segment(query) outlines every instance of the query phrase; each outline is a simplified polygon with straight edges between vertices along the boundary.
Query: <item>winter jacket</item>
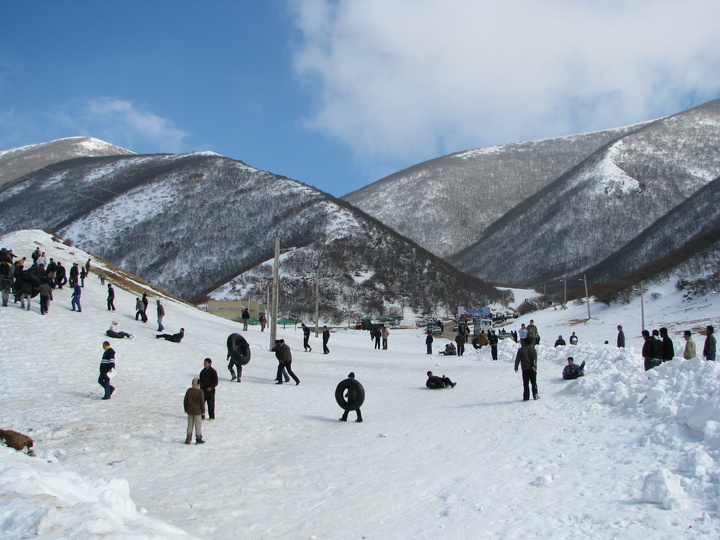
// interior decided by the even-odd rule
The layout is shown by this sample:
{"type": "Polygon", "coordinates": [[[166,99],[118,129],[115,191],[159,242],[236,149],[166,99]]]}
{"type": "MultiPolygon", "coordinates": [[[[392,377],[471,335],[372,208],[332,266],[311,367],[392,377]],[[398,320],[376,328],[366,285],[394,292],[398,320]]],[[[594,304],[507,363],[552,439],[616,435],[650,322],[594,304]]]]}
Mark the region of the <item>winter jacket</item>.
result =
{"type": "Polygon", "coordinates": [[[697,355],[696,350],[696,345],[691,336],[687,340],[683,355],[683,359],[689,360],[693,358],[697,355]]]}
{"type": "Polygon", "coordinates": [[[205,414],[205,403],[204,394],[201,388],[197,387],[192,387],[187,390],[184,399],[184,409],[186,414],[191,415],[201,415],[205,414]]]}
{"type": "Polygon", "coordinates": [[[280,363],[285,364],[290,364],[292,361],[292,356],[291,351],[288,345],[283,343],[272,348],[271,351],[275,352],[276,357],[280,363]]]}
{"type": "Polygon", "coordinates": [[[210,367],[211,368],[203,368],[199,375],[200,383],[200,387],[205,390],[209,387],[215,388],[218,384],[218,374],[214,368],[210,367]]]}
{"type": "Polygon", "coordinates": [[[101,361],[100,366],[100,373],[104,374],[110,371],[115,368],[115,361],[114,363],[115,355],[115,351],[110,347],[104,351],[101,361]]]}
{"type": "Polygon", "coordinates": [[[672,341],[669,337],[664,337],[662,340],[662,360],[667,361],[672,360],[674,356],[674,345],[672,341]]]}
{"type": "Polygon", "coordinates": [[[714,334],[710,334],[706,337],[703,349],[703,357],[716,356],[716,340],[714,334]]]}
{"type": "Polygon", "coordinates": [[[523,371],[527,371],[537,367],[537,353],[535,348],[525,345],[518,349],[515,362],[515,369],[516,371],[521,364],[523,371]]]}

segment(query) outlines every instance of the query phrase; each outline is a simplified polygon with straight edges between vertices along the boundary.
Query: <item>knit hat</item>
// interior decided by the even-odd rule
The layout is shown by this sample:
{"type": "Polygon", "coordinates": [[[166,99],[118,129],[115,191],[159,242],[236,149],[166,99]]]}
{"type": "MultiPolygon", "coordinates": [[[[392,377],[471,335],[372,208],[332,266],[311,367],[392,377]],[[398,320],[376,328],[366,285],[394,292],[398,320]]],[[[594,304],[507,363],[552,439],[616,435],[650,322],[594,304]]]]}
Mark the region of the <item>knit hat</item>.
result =
{"type": "Polygon", "coordinates": [[[354,379],[355,377],[355,376],[354,372],[350,372],[348,375],[348,378],[354,379]]]}
{"type": "Polygon", "coordinates": [[[192,383],[193,388],[199,388],[200,386],[200,379],[198,378],[193,378],[192,383]]]}

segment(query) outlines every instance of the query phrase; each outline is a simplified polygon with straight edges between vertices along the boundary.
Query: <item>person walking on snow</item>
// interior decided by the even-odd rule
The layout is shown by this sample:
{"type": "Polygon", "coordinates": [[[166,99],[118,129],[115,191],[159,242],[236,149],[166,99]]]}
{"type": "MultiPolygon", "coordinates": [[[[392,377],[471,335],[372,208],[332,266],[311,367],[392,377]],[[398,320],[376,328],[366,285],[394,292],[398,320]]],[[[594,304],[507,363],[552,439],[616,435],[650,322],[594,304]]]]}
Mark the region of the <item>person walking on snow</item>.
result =
{"type": "Polygon", "coordinates": [[[537,353],[535,348],[531,346],[527,339],[521,341],[521,346],[517,351],[514,369],[516,374],[520,365],[522,368],[523,392],[523,401],[528,401],[530,396],[530,387],[532,387],[532,395],[535,400],[539,399],[539,396],[536,377],[537,375],[537,353]]]}
{"type": "Polygon", "coordinates": [[[310,352],[313,350],[312,349],[309,344],[310,333],[310,329],[303,323],[301,323],[301,325],[303,333],[303,341],[304,351],[306,352],[310,352]]]}
{"type": "Polygon", "coordinates": [[[115,387],[110,384],[110,377],[109,373],[115,368],[115,351],[111,347],[109,341],[104,341],[103,346],[104,352],[101,361],[99,370],[101,371],[97,382],[103,387],[105,392],[104,395],[103,400],[109,400],[115,389],[115,387]]]}
{"type": "Polygon", "coordinates": [[[79,285],[75,285],[73,289],[73,293],[71,298],[72,311],[75,311],[82,312],[80,300],[82,293],[82,289],[79,285]]]}
{"type": "Polygon", "coordinates": [[[327,345],[329,341],[330,337],[330,332],[327,326],[324,326],[323,329],[322,340],[323,338],[323,350],[324,354],[329,354],[329,349],[327,345]]]}
{"type": "Polygon", "coordinates": [[[115,292],[112,286],[112,284],[108,284],[107,308],[107,309],[111,311],[115,311],[114,298],[115,300],[115,292]]]}
{"type": "Polygon", "coordinates": [[[283,367],[287,372],[295,381],[296,385],[300,385],[300,380],[294,373],[292,370],[292,354],[290,349],[283,339],[275,339],[275,346],[270,350],[274,352],[279,363],[276,378],[277,382],[275,384],[282,385],[283,367]]]}
{"type": "Polygon", "coordinates": [[[244,310],[241,315],[243,322],[243,331],[247,331],[248,330],[248,326],[250,315],[247,307],[245,307],[244,310]]]}

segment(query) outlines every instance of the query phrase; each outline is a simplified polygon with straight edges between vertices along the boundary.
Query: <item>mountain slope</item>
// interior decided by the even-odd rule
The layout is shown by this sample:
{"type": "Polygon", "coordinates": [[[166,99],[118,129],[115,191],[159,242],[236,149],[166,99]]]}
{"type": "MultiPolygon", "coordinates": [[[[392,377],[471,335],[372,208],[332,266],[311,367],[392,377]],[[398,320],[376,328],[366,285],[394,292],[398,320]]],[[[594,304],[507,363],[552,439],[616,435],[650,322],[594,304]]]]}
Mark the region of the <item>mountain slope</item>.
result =
{"type": "MultiPolygon", "coordinates": [[[[324,279],[343,284],[325,307],[329,312],[346,311],[352,306],[373,306],[381,313],[383,301],[425,307],[480,304],[499,293],[479,280],[466,275],[342,201],[293,180],[260,171],[242,163],[210,153],[201,154],[82,158],[61,162],[0,188],[0,229],[49,228],[91,252],[185,299],[204,294],[273,257],[274,237],[281,237],[284,247],[300,249],[285,261],[283,272],[298,280],[305,291],[319,269],[324,279]]],[[[288,312],[304,314],[314,312],[314,304],[297,290],[285,306],[288,312]]],[[[256,298],[265,298],[267,280],[260,283],[256,298]]]]}
{"type": "Polygon", "coordinates": [[[82,157],[120,155],[131,155],[133,152],[97,139],[88,137],[71,137],[38,144],[25,146],[3,151],[0,151],[0,185],[18,178],[51,164],[77,157],[82,157]]]}
{"type": "MultiPolygon", "coordinates": [[[[564,274],[577,272],[599,263],[628,244],[635,237],[720,174],[720,101],[715,101],[671,117],[653,122],[609,144],[510,211],[486,229],[484,238],[449,260],[456,266],[489,281],[516,285],[533,283],[564,274]]],[[[636,255],[634,265],[639,266],[648,261],[636,255]]]]}
{"type": "Polygon", "coordinates": [[[641,127],[636,125],[617,129],[460,152],[425,162],[396,173],[343,197],[347,201],[441,257],[445,257],[460,252],[484,236],[485,228],[607,143],[641,127]]]}

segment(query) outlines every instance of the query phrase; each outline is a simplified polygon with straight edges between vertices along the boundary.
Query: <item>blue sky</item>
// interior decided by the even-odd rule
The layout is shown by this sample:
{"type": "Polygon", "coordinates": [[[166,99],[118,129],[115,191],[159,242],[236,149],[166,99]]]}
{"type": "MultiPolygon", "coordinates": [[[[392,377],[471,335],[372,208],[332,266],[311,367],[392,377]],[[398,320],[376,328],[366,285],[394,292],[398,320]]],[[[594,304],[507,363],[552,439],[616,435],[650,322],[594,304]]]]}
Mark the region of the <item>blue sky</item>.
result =
{"type": "Polygon", "coordinates": [[[372,0],[100,1],[0,1],[0,150],[75,135],[93,136],[140,153],[211,150],[269,172],[284,175],[340,196],[413,164],[456,151],[621,126],[675,113],[720,96],[720,38],[715,25],[720,18],[720,2],[703,0],[674,1],[482,0],[372,0]]]}

